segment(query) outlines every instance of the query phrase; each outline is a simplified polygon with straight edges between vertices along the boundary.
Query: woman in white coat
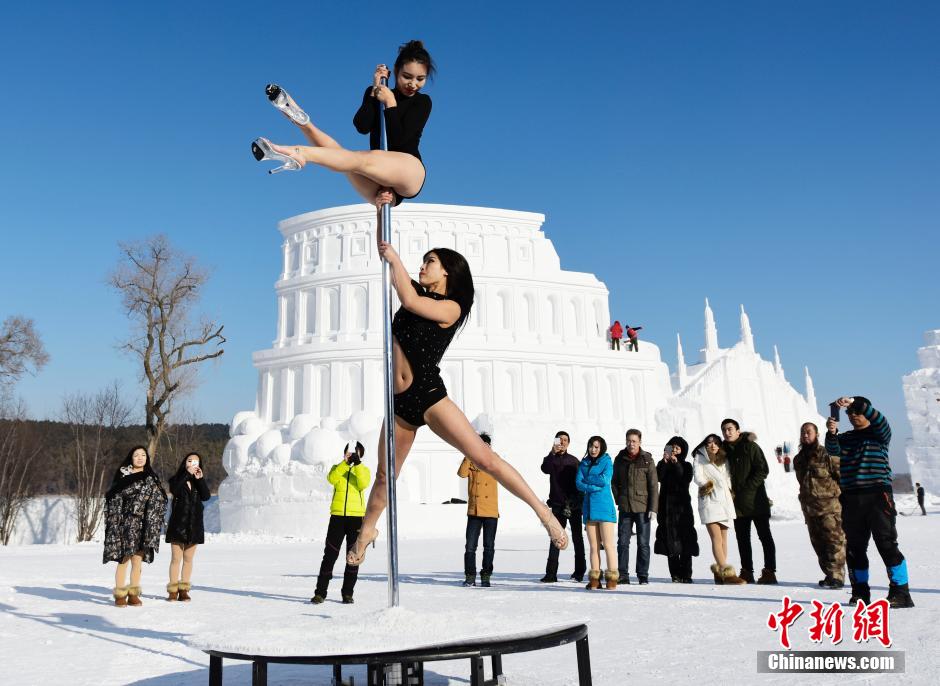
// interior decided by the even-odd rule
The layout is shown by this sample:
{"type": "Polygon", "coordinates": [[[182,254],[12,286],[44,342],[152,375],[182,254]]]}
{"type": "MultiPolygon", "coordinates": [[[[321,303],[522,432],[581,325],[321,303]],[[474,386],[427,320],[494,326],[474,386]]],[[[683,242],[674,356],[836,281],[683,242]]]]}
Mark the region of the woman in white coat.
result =
{"type": "Polygon", "coordinates": [[[731,486],[730,473],[720,436],[709,434],[694,450],[693,479],[698,488],[698,508],[701,522],[705,524],[711,543],[715,563],[711,565],[715,583],[733,585],[742,584],[746,582],[736,575],[734,568],[727,563],[727,553],[728,530],[736,517],[731,486]]]}

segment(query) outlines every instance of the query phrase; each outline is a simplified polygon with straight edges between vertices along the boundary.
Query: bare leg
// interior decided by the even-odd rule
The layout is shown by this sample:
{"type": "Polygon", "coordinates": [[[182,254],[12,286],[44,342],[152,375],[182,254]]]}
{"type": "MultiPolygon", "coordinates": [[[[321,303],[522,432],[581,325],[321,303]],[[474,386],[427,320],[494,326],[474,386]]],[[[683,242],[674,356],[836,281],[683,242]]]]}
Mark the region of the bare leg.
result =
{"type": "Polygon", "coordinates": [[[728,527],[719,525],[721,531],[721,535],[722,555],[725,561],[724,565],[727,564],[728,550],[728,527]]]}
{"type": "Polygon", "coordinates": [[[726,563],[726,558],[722,542],[722,532],[719,523],[706,523],[706,528],[711,541],[713,556],[719,567],[723,567],[726,563]]]}
{"type": "MultiPolygon", "coordinates": [[[[385,445],[384,437],[385,430],[384,423],[380,436],[378,450],[378,463],[376,477],[370,493],[366,511],[360,530],[360,537],[363,532],[370,533],[376,528],[378,520],[387,506],[387,487],[385,445]]],[[[396,467],[395,474],[397,478],[408,455],[415,439],[417,429],[395,416],[395,445],[396,467]]]]}
{"type": "Polygon", "coordinates": [[[131,556],[131,563],[130,586],[140,586],[142,561],[142,553],[137,553],[131,556]]]}
{"type": "Polygon", "coordinates": [[[197,548],[196,544],[192,544],[183,549],[182,575],[180,580],[187,583],[191,580],[194,556],[197,548]]]}
{"type": "Polygon", "coordinates": [[[598,524],[594,523],[589,523],[584,526],[588,538],[590,553],[590,570],[596,571],[600,569],[600,556],[598,539],[599,537],[598,524]]]}
{"type": "Polygon", "coordinates": [[[122,560],[117,566],[115,574],[115,588],[121,588],[126,585],[128,563],[130,560],[130,556],[122,560]]]}
{"type": "Polygon", "coordinates": [[[604,522],[600,524],[600,531],[604,546],[608,571],[618,571],[618,566],[616,532],[616,524],[611,522],[604,522]]]}
{"type": "Polygon", "coordinates": [[[492,450],[480,437],[462,412],[449,398],[445,397],[425,412],[425,419],[434,433],[451,445],[461,454],[466,456],[480,469],[493,476],[501,485],[530,506],[547,528],[551,527],[550,534],[556,547],[563,549],[567,547],[568,542],[567,535],[548,507],[534,492],[517,470],[492,450]]]}
{"type": "Polygon", "coordinates": [[[406,153],[379,150],[359,151],[352,151],[341,148],[335,148],[300,146],[281,146],[272,144],[273,148],[277,151],[290,156],[304,163],[310,162],[334,171],[346,174],[353,173],[363,176],[381,186],[393,188],[400,196],[413,196],[421,189],[425,176],[425,170],[421,162],[415,157],[406,153]]]}
{"type": "Polygon", "coordinates": [[[183,559],[183,550],[182,545],[175,543],[171,543],[171,558],[169,566],[169,584],[176,584],[180,579],[180,569],[183,559]]]}

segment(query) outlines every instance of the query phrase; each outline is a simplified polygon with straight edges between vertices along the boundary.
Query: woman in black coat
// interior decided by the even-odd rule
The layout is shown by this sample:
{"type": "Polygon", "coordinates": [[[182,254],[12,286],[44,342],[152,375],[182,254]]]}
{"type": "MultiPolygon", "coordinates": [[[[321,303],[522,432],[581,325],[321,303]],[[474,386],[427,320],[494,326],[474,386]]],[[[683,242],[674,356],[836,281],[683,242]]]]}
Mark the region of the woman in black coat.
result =
{"type": "Polygon", "coordinates": [[[185,457],[174,476],[170,479],[169,484],[172,497],[172,508],[166,535],[166,542],[171,544],[172,554],[169,568],[168,601],[189,601],[190,582],[194,557],[197,545],[204,543],[203,503],[210,498],[210,492],[201,468],[201,458],[198,453],[190,453],[185,457]]]}
{"type": "Polygon", "coordinates": [[[682,437],[674,436],[666,444],[663,457],[657,465],[657,472],[659,483],[658,524],[655,536],[654,550],[656,554],[666,555],[673,583],[692,583],[692,557],[699,553],[690,493],[690,486],[693,476],[693,467],[686,459],[688,455],[688,444],[682,437]]]}

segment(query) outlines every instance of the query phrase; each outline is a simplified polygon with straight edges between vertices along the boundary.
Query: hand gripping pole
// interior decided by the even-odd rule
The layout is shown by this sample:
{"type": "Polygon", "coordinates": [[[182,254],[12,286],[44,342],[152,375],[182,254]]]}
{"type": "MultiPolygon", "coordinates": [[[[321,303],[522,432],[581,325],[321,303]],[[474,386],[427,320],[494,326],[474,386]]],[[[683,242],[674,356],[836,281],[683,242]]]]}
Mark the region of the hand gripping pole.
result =
{"type": "MultiPolygon", "coordinates": [[[[382,265],[383,299],[383,334],[385,409],[384,436],[387,500],[386,518],[387,522],[388,578],[388,607],[399,607],[398,553],[397,542],[397,517],[395,431],[394,395],[392,360],[392,297],[391,274],[389,263],[383,259],[382,265]]],[[[391,204],[384,204],[379,215],[382,240],[391,244],[391,204]]],[[[385,118],[385,105],[379,100],[379,114],[381,149],[387,152],[388,146],[385,118]]],[[[383,78],[381,82],[383,86],[387,86],[387,80],[383,78]]]]}

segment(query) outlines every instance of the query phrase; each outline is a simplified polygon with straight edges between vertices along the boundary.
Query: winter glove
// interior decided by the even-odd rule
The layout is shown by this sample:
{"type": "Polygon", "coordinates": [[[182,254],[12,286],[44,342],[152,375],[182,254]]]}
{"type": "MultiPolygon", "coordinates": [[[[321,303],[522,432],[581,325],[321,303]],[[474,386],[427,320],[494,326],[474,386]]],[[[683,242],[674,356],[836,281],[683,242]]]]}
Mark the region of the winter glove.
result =
{"type": "Polygon", "coordinates": [[[699,497],[706,497],[712,493],[714,489],[714,485],[712,481],[707,481],[704,485],[700,487],[698,493],[699,497]]]}

